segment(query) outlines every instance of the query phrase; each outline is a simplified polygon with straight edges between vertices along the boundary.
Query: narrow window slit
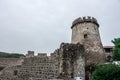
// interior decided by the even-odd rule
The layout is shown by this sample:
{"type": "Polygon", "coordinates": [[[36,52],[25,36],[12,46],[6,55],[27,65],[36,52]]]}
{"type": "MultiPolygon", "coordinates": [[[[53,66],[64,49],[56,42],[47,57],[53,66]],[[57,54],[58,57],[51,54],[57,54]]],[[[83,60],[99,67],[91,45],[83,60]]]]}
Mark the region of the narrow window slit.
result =
{"type": "Polygon", "coordinates": [[[84,38],[87,38],[88,37],[87,34],[84,34],[84,38]]]}

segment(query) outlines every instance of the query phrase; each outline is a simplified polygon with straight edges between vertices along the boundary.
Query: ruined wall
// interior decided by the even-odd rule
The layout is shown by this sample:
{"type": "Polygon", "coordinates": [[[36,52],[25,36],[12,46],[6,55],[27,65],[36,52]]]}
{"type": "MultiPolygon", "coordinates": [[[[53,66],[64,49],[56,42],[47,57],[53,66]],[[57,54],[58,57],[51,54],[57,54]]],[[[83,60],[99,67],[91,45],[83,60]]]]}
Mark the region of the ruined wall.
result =
{"type": "Polygon", "coordinates": [[[66,43],[62,43],[60,47],[59,53],[60,55],[60,59],[59,70],[60,74],[59,72],[59,77],[65,80],[70,80],[74,79],[74,78],[79,76],[83,77],[83,80],[84,80],[85,76],[85,66],[84,53],[85,55],[84,51],[84,47],[82,45],[78,44],[72,44],[66,43]]]}
{"type": "Polygon", "coordinates": [[[3,69],[0,73],[0,80],[19,80],[17,74],[18,76],[18,73],[21,67],[20,65],[15,65],[17,66],[9,66],[3,69]]]}
{"type": "Polygon", "coordinates": [[[21,66],[21,65],[24,60],[24,58],[0,58],[0,69],[1,67],[0,74],[0,80],[17,80],[16,77],[17,79],[17,75],[21,66]]]}
{"type": "MultiPolygon", "coordinates": [[[[103,48],[100,37],[98,27],[99,29],[99,24],[98,24],[96,19],[92,17],[85,17],[81,18],[77,18],[73,23],[71,29],[72,27],[72,43],[63,43],[61,44],[59,49],[55,50],[51,55],[52,56],[47,56],[47,54],[43,53],[38,54],[38,56],[34,56],[34,51],[28,51],[28,53],[26,56],[26,58],[18,59],[9,59],[11,58],[5,59],[0,59],[0,65],[4,66],[5,68],[1,71],[0,72],[0,80],[74,80],[75,77],[81,77],[82,79],[83,80],[91,80],[92,65],[104,62],[105,61],[105,57],[103,48]],[[88,76],[85,76],[86,75],[88,76]]],[[[4,67],[0,67],[1,70],[4,67]]]]}
{"type": "Polygon", "coordinates": [[[25,79],[28,80],[44,80],[55,79],[56,77],[56,68],[54,64],[54,60],[53,62],[51,59],[50,60],[48,56],[40,57],[40,55],[38,56],[29,58],[25,58],[25,59],[21,67],[21,69],[18,76],[20,77],[18,78],[23,78],[23,80],[25,79]]]}
{"type": "Polygon", "coordinates": [[[0,66],[7,67],[7,66],[11,66],[20,65],[22,63],[23,59],[21,58],[0,58],[0,66]]]}
{"type": "Polygon", "coordinates": [[[58,78],[60,71],[59,73],[59,69],[60,59],[61,61],[60,56],[60,49],[56,49],[53,53],[52,52],[50,57],[52,61],[53,59],[56,69],[56,74],[57,78],[58,78]]]}
{"type": "MultiPolygon", "coordinates": [[[[57,80],[58,68],[57,66],[59,65],[54,63],[57,61],[58,64],[58,61],[54,59],[57,59],[55,58],[56,56],[54,56],[52,59],[49,55],[48,57],[47,54],[43,53],[39,53],[38,56],[25,56],[27,57],[22,59],[24,61],[21,61],[21,59],[9,59],[10,58],[5,59],[1,59],[2,64],[6,62],[6,65],[7,64],[5,68],[4,69],[0,71],[0,80],[51,80],[55,79],[57,80]],[[7,62],[5,61],[9,61],[7,62]]],[[[56,53],[54,53],[55,55],[56,55],[56,53]]]]}
{"type": "Polygon", "coordinates": [[[84,78],[82,79],[84,80],[85,76],[85,66],[84,53],[85,55],[84,51],[84,47],[82,45],[78,44],[62,43],[60,46],[60,48],[54,51],[51,55],[52,56],[47,56],[47,55],[43,53],[38,55],[39,56],[29,57],[25,58],[23,63],[22,64],[20,69],[19,70],[17,79],[22,80],[72,80],[76,77],[80,76],[84,78]]]}

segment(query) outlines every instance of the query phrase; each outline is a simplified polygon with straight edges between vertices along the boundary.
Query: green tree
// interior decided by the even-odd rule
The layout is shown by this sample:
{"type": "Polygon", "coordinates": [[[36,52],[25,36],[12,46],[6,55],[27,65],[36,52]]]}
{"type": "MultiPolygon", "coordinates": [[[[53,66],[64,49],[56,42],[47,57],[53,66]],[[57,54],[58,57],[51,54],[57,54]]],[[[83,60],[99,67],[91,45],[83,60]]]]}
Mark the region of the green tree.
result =
{"type": "Polygon", "coordinates": [[[120,38],[114,38],[116,39],[112,40],[112,44],[113,43],[115,47],[112,55],[113,60],[118,60],[116,61],[120,60],[120,38]]]}
{"type": "Polygon", "coordinates": [[[92,75],[92,80],[120,80],[120,66],[113,64],[104,64],[102,65],[97,65],[95,68],[95,70],[92,75]]]}
{"type": "Polygon", "coordinates": [[[13,53],[0,52],[0,58],[17,58],[24,57],[24,55],[23,54],[13,53]]]}

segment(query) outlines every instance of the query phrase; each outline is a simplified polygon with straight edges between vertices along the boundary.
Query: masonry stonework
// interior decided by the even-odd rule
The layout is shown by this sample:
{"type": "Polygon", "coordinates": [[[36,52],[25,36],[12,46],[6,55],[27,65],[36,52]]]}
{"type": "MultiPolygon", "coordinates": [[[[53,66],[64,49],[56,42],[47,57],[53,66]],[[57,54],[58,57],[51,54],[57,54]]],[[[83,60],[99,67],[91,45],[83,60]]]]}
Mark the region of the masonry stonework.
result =
{"type": "Polygon", "coordinates": [[[81,76],[83,77],[83,80],[84,80],[85,74],[85,61],[84,57],[85,51],[84,53],[85,49],[84,51],[84,46],[79,44],[74,44],[62,43],[60,47],[60,53],[59,51],[60,55],[59,72],[59,77],[65,80],[72,80],[76,77],[81,76]]]}

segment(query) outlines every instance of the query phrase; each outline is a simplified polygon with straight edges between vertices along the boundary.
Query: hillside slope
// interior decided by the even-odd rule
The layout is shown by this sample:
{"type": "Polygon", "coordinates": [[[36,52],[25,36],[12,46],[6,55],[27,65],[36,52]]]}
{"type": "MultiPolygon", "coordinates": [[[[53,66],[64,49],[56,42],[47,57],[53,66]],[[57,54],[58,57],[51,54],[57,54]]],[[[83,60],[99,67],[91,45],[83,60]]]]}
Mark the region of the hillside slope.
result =
{"type": "Polygon", "coordinates": [[[24,55],[23,54],[13,53],[0,52],[0,58],[15,58],[24,57],[24,55]]]}

